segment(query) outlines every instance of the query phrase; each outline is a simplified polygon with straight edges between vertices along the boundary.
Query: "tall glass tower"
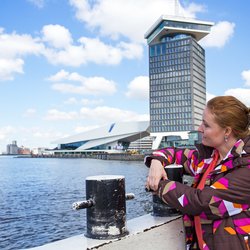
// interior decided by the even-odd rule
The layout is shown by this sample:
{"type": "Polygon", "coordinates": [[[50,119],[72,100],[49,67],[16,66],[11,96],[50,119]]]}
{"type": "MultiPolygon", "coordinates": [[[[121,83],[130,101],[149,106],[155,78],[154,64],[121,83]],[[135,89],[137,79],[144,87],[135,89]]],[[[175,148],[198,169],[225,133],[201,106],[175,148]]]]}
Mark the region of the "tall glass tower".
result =
{"type": "Polygon", "coordinates": [[[202,113],[205,106],[206,100],[205,65],[205,51],[197,42],[208,34],[213,23],[209,22],[200,21],[188,18],[169,16],[162,16],[157,21],[145,34],[149,47],[149,68],[150,90],[150,127],[152,136],[162,137],[167,134],[176,134],[176,132],[197,130],[202,120],[202,113]]]}

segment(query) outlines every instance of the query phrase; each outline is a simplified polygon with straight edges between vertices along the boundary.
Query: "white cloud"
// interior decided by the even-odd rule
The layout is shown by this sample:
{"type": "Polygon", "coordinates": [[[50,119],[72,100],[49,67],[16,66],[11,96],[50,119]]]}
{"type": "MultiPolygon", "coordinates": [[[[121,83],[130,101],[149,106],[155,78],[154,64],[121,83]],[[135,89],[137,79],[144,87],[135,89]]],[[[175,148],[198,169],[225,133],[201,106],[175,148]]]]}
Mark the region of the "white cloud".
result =
{"type": "Polygon", "coordinates": [[[50,109],[52,110],[48,110],[47,114],[44,119],[47,120],[52,120],[56,121],[61,120],[71,120],[78,119],[79,117],[77,112],[73,111],[69,112],[59,111],[55,109],[50,109]]]}
{"type": "Polygon", "coordinates": [[[127,90],[126,95],[128,98],[132,98],[141,100],[145,101],[149,100],[149,77],[145,76],[140,76],[135,78],[129,83],[128,88],[128,92],[127,90]]]}
{"type": "Polygon", "coordinates": [[[52,148],[55,147],[51,145],[51,142],[57,138],[61,138],[65,135],[61,132],[57,130],[59,129],[52,128],[36,127],[19,127],[17,129],[15,138],[17,139],[17,146],[24,145],[26,148],[27,146],[31,149],[39,147],[45,147],[52,148]]]}
{"type": "Polygon", "coordinates": [[[56,74],[52,76],[49,77],[48,80],[53,81],[76,81],[78,85],[76,85],[72,83],[55,83],[52,85],[52,89],[64,93],[71,93],[85,95],[111,95],[115,93],[116,91],[116,84],[112,80],[108,80],[102,77],[84,77],[77,73],[70,73],[63,70],[61,70],[56,74]]]}
{"type": "Polygon", "coordinates": [[[78,44],[73,44],[72,38],[69,30],[64,27],[60,25],[47,25],[43,27],[42,32],[43,36],[42,40],[48,43],[48,47],[44,50],[44,54],[51,64],[61,64],[71,66],[79,66],[86,63],[91,62],[98,64],[116,64],[120,63],[123,58],[127,58],[132,59],[141,57],[143,52],[141,45],[133,44],[120,43],[116,45],[110,45],[106,44],[97,38],[80,37],[78,40],[78,44]]]}
{"type": "Polygon", "coordinates": [[[76,98],[75,97],[72,97],[68,98],[68,99],[63,102],[68,105],[77,104],[78,102],[76,98]]]}
{"type": "Polygon", "coordinates": [[[0,127],[0,152],[6,152],[6,145],[12,143],[13,139],[17,141],[17,145],[19,146],[23,145],[23,146],[31,148],[44,147],[52,148],[51,142],[56,139],[58,138],[62,138],[64,134],[57,129],[52,128],[36,127],[19,127],[15,126],[15,128],[11,126],[0,127]]]}
{"type": "Polygon", "coordinates": [[[246,106],[250,106],[250,89],[241,88],[238,88],[234,89],[227,89],[229,90],[225,91],[225,95],[231,95],[237,98],[243,102],[246,106]]]}
{"type": "Polygon", "coordinates": [[[56,83],[52,85],[52,89],[64,93],[70,93],[84,95],[99,95],[112,94],[115,92],[115,88],[114,83],[107,80],[101,77],[93,77],[87,79],[79,85],[77,86],[72,84],[64,83],[56,83]]]}
{"type": "MultiPolygon", "coordinates": [[[[6,139],[6,138],[15,132],[15,129],[11,126],[7,126],[3,127],[0,127],[0,140],[6,139]]],[[[9,143],[11,143],[10,141],[9,143]]]]}
{"type": "Polygon", "coordinates": [[[206,101],[208,101],[216,96],[216,95],[206,92],[206,101]]]}
{"type": "Polygon", "coordinates": [[[56,65],[63,65],[68,66],[77,67],[81,65],[86,64],[88,60],[87,59],[89,58],[86,58],[84,50],[79,46],[75,46],[71,45],[65,49],[57,50],[54,48],[46,48],[43,53],[44,55],[51,64],[56,65]]]}
{"type": "Polygon", "coordinates": [[[211,30],[210,34],[208,35],[200,41],[200,44],[205,47],[216,47],[220,48],[224,46],[230,39],[233,36],[234,32],[235,24],[227,21],[222,21],[220,22],[219,22],[212,27],[211,30]]]}
{"type": "Polygon", "coordinates": [[[19,35],[14,32],[10,34],[4,33],[4,29],[0,29],[0,57],[3,58],[13,58],[21,56],[25,56],[30,54],[34,54],[39,55],[41,50],[43,49],[43,46],[38,40],[34,39],[29,35],[25,34],[21,35],[19,35]]]}
{"type": "Polygon", "coordinates": [[[143,50],[142,46],[136,43],[130,43],[120,42],[118,45],[118,47],[121,49],[123,57],[129,59],[133,59],[138,58],[138,59],[142,57],[143,50]]]}
{"type": "Polygon", "coordinates": [[[76,104],[80,104],[86,106],[94,106],[102,104],[105,101],[102,99],[88,99],[84,98],[80,100],[78,100],[74,97],[71,97],[69,98],[65,101],[63,102],[68,105],[76,104]]]}
{"type": "Polygon", "coordinates": [[[193,18],[196,18],[196,13],[203,12],[207,11],[206,10],[206,7],[203,5],[192,3],[190,3],[190,4],[184,7],[180,7],[181,9],[182,14],[185,16],[193,18]]]}
{"type": "MultiPolygon", "coordinates": [[[[223,95],[227,96],[228,95],[236,97],[238,99],[244,103],[245,105],[250,106],[250,89],[242,88],[236,88],[234,89],[229,89],[225,91],[223,95]]],[[[207,92],[206,95],[206,100],[208,101],[213,98],[217,96],[213,94],[207,92]]]]}
{"type": "MultiPolygon", "coordinates": [[[[78,67],[88,63],[116,65],[125,59],[141,59],[143,54],[144,34],[148,29],[162,14],[166,14],[172,15],[176,14],[175,9],[175,1],[171,0],[159,0],[151,1],[139,0],[135,1],[131,0],[126,1],[120,0],[113,1],[113,0],[92,1],[84,0],[71,0],[70,3],[75,8],[77,18],[85,23],[89,28],[98,30],[99,34],[107,36],[114,39],[119,38],[124,40],[116,43],[114,42],[107,44],[98,38],[80,37],[77,41],[73,41],[72,35],[68,29],[61,25],[55,24],[44,25],[41,30],[40,37],[32,37],[31,35],[23,34],[19,35],[14,32],[10,34],[5,33],[3,28],[0,28],[0,80],[12,80],[15,74],[19,74],[24,73],[24,57],[28,55],[44,55],[50,64],[78,67]]],[[[204,9],[202,5],[191,4],[184,9],[180,4],[176,11],[186,16],[195,17],[196,13],[200,12],[204,9]]],[[[226,22],[221,22],[224,23],[223,30],[228,32],[224,35],[220,47],[225,42],[230,35],[229,30],[231,26],[227,27],[226,22]]],[[[45,1],[39,0],[29,0],[38,6],[43,7],[45,1]]]]}
{"type": "Polygon", "coordinates": [[[63,26],[59,25],[45,25],[41,31],[41,37],[33,37],[27,34],[5,33],[4,29],[0,27],[0,80],[13,80],[16,73],[20,74],[24,73],[23,66],[24,68],[24,57],[33,55],[37,56],[42,55],[48,60],[48,62],[54,65],[61,65],[77,67],[89,63],[115,65],[119,64],[124,59],[138,59],[142,58],[143,52],[143,46],[139,44],[135,43],[120,42],[116,44],[107,44],[96,38],[81,37],[74,44],[70,31],[63,26]]]}
{"type": "Polygon", "coordinates": [[[5,33],[3,28],[0,28],[0,80],[13,80],[14,74],[18,73],[20,74],[24,73],[23,69],[24,63],[23,57],[30,55],[39,55],[44,48],[42,44],[37,41],[39,40],[33,39],[30,35],[22,34],[24,35],[19,35],[14,32],[10,34],[5,33]]]}
{"type": "Polygon", "coordinates": [[[105,106],[100,106],[93,109],[87,108],[83,108],[80,110],[80,114],[83,119],[89,119],[97,121],[97,123],[108,123],[114,121],[136,121],[149,120],[149,116],[146,114],[139,114],[133,111],[125,110],[124,110],[117,108],[105,106]]]}
{"type": "Polygon", "coordinates": [[[42,33],[43,35],[42,39],[43,41],[48,43],[49,44],[53,47],[58,49],[62,48],[66,48],[70,46],[72,43],[72,38],[70,33],[68,29],[67,30],[64,26],[58,25],[47,25],[42,28],[42,33]]]}
{"type": "Polygon", "coordinates": [[[143,38],[145,33],[148,29],[162,14],[167,15],[173,15],[177,14],[191,17],[195,17],[196,13],[204,10],[203,5],[191,4],[184,9],[179,3],[177,8],[175,9],[176,5],[176,1],[170,0],[156,0],[152,1],[138,0],[114,0],[91,1],[89,0],[70,0],[70,4],[76,9],[76,17],[81,21],[87,24],[88,28],[98,30],[101,35],[108,36],[114,39],[118,39],[120,37],[125,37],[132,41],[141,42],[145,42],[143,38]]]}
{"type": "Polygon", "coordinates": [[[26,0],[29,2],[33,4],[37,7],[39,8],[43,8],[44,6],[44,0],[26,0]]]}
{"type": "Polygon", "coordinates": [[[250,86],[250,70],[246,70],[242,72],[241,75],[243,79],[244,81],[245,79],[245,84],[246,86],[250,86]]]}
{"type": "Polygon", "coordinates": [[[0,81],[11,80],[15,79],[14,78],[14,74],[16,73],[23,74],[23,69],[24,61],[21,59],[15,58],[17,59],[11,59],[0,58],[0,81]]]}
{"type": "Polygon", "coordinates": [[[42,39],[47,45],[46,49],[43,50],[43,53],[50,63],[56,65],[58,64],[76,67],[90,62],[98,64],[108,64],[115,65],[120,63],[123,58],[132,59],[136,59],[141,58],[143,53],[143,46],[135,43],[129,43],[121,42],[117,44],[112,45],[110,44],[106,44],[97,38],[80,37],[74,45],[71,34],[68,29],[63,26],[59,25],[45,25],[41,31],[42,35],[42,39]]]}
{"type": "Polygon", "coordinates": [[[44,55],[48,60],[51,64],[59,65],[58,64],[75,67],[89,63],[116,65],[120,63],[124,58],[129,59],[141,59],[143,52],[143,46],[135,43],[127,43],[123,42],[113,45],[106,44],[99,39],[95,38],[82,37],[78,39],[78,44],[74,45],[69,43],[70,38],[65,33],[64,35],[66,38],[66,42],[60,42],[60,39],[57,40],[53,38],[62,36],[61,27],[59,32],[56,28],[53,32],[51,31],[49,32],[53,34],[53,37],[48,35],[47,38],[50,41],[49,45],[52,47],[47,47],[43,52],[44,55]],[[61,49],[58,48],[61,47],[61,49]]]}
{"type": "Polygon", "coordinates": [[[94,105],[94,106],[102,104],[104,101],[103,99],[92,99],[94,100],[87,99],[83,99],[80,101],[82,105],[86,106],[90,106],[94,105]]]}
{"type": "Polygon", "coordinates": [[[84,107],[77,111],[66,112],[55,109],[48,110],[47,114],[44,119],[46,120],[57,121],[63,121],[61,120],[70,121],[75,121],[79,120],[88,121],[94,122],[96,124],[100,124],[109,123],[113,121],[142,121],[149,120],[149,115],[147,114],[139,114],[133,111],[120,109],[118,108],[111,107],[105,106],[99,106],[94,108],[84,107]]]}
{"type": "MultiPolygon", "coordinates": [[[[34,138],[44,138],[42,139],[46,138],[50,140],[52,139],[50,138],[55,138],[55,131],[51,132],[53,131],[44,131],[40,130],[42,131],[34,131],[32,135],[34,138]]],[[[62,134],[60,133],[56,133],[60,135],[62,134]]]]}
{"type": "Polygon", "coordinates": [[[70,73],[64,70],[60,70],[60,71],[55,74],[55,75],[50,76],[47,80],[52,81],[54,82],[59,81],[66,79],[70,80],[72,79],[68,79],[72,76],[73,73],[70,74],[70,73]]]}
{"type": "Polygon", "coordinates": [[[115,46],[108,45],[104,43],[99,39],[97,38],[93,38],[81,37],[79,40],[84,49],[85,57],[86,57],[88,61],[93,62],[97,64],[115,64],[113,65],[120,63],[123,58],[132,59],[137,59],[141,58],[143,53],[143,49],[141,45],[134,43],[129,43],[121,42],[119,43],[115,46]]]}
{"type": "Polygon", "coordinates": [[[26,117],[33,117],[36,113],[36,109],[32,108],[30,108],[26,110],[23,116],[26,117]]]}

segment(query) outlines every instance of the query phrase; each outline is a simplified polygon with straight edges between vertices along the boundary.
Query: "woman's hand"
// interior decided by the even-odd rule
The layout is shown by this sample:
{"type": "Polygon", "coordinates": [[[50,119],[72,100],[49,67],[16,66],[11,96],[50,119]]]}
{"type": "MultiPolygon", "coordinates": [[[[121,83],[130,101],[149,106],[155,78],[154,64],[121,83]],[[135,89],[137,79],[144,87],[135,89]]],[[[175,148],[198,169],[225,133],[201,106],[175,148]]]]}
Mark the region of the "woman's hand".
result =
{"type": "Polygon", "coordinates": [[[153,159],[150,166],[148,177],[147,178],[146,187],[148,190],[152,189],[150,190],[156,191],[158,188],[159,183],[161,179],[165,180],[167,179],[167,175],[164,169],[164,168],[159,160],[153,159]]]}

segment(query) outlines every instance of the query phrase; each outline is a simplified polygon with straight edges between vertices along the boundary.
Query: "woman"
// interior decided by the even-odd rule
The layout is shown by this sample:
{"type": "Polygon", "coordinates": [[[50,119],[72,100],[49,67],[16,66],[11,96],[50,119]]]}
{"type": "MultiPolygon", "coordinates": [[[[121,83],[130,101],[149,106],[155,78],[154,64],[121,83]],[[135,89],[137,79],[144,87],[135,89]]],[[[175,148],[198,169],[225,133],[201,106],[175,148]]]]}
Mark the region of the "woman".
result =
{"type": "Polygon", "coordinates": [[[233,250],[250,249],[250,140],[249,131],[250,109],[237,99],[231,96],[219,96],[209,100],[203,114],[203,120],[198,130],[202,135],[202,144],[197,145],[197,150],[172,148],[166,148],[153,152],[153,154],[145,158],[145,164],[150,167],[146,185],[148,189],[154,190],[163,201],[171,206],[176,208],[182,212],[186,235],[186,239],[187,249],[226,250],[233,250]],[[191,187],[181,183],[168,180],[164,166],[174,163],[184,165],[185,173],[194,176],[194,181],[191,187]]]}

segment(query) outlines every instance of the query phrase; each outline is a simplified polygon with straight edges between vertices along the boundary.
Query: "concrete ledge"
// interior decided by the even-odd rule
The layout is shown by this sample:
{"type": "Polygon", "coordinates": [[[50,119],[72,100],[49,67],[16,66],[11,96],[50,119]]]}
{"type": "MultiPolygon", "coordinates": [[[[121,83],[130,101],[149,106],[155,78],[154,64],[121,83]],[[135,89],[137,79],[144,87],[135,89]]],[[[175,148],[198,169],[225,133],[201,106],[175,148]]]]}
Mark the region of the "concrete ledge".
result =
{"type": "Polygon", "coordinates": [[[90,249],[113,250],[154,250],[185,250],[184,238],[183,223],[181,217],[173,221],[170,221],[162,225],[154,227],[143,232],[123,238],[119,241],[117,241],[95,248],[95,247],[90,249]]]}
{"type": "Polygon", "coordinates": [[[67,250],[71,249],[78,250],[94,249],[127,250],[141,250],[139,249],[148,250],[156,249],[159,250],[185,250],[184,236],[184,232],[182,220],[181,216],[165,217],[154,217],[149,214],[127,221],[127,229],[130,233],[126,236],[121,238],[109,240],[99,240],[87,238],[84,234],[79,235],[62,240],[54,242],[39,247],[33,248],[29,248],[36,250],[67,250]]]}

